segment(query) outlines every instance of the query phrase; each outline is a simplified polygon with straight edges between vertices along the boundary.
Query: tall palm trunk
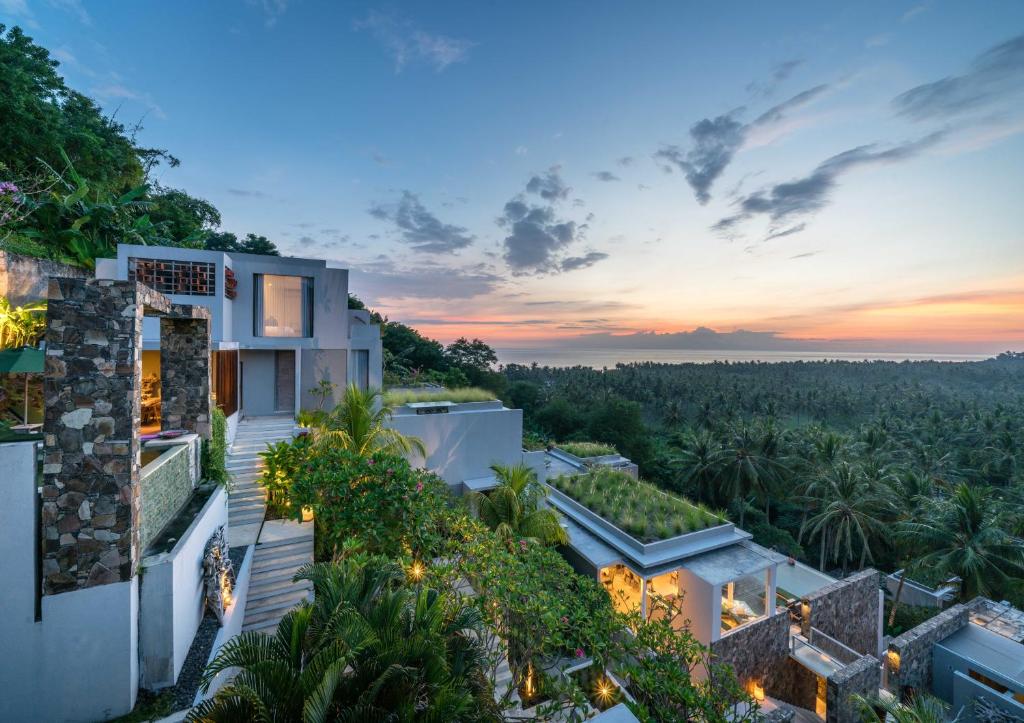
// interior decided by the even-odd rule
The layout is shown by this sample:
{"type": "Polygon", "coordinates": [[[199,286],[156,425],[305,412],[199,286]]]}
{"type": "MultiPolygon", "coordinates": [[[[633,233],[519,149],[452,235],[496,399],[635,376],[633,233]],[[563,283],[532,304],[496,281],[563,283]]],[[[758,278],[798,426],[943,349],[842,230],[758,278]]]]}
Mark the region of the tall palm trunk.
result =
{"type": "Polygon", "coordinates": [[[905,567],[901,573],[897,589],[894,598],[887,624],[890,629],[894,624],[897,611],[900,601],[906,575],[905,567]]]}

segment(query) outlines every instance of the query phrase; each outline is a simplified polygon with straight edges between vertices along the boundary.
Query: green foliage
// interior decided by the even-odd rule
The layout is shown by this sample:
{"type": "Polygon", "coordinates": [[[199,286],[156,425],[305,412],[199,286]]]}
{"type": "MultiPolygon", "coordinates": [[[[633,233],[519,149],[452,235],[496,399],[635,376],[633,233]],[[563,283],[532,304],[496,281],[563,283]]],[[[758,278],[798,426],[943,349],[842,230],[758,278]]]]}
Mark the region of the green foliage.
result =
{"type": "Polygon", "coordinates": [[[460,337],[446,347],[444,351],[444,355],[449,364],[460,368],[464,371],[468,370],[485,371],[489,370],[491,366],[497,363],[497,357],[493,349],[480,339],[475,338],[471,341],[464,337],[460,337]]]}
{"type": "Polygon", "coordinates": [[[332,398],[337,389],[337,384],[325,379],[321,379],[316,385],[308,390],[310,394],[318,398],[317,411],[322,410],[327,400],[332,398]]]}
{"type": "Polygon", "coordinates": [[[473,494],[472,499],[477,508],[481,521],[508,545],[515,545],[521,538],[547,545],[568,544],[568,536],[560,523],[560,517],[556,511],[540,504],[546,496],[546,489],[538,482],[535,471],[522,462],[513,466],[493,465],[492,469],[499,483],[497,487],[484,494],[473,494]]]}
{"type": "Polygon", "coordinates": [[[505,400],[506,405],[513,408],[521,409],[530,414],[536,411],[540,402],[541,396],[541,388],[537,385],[533,383],[524,381],[517,381],[508,385],[505,400]]]}
{"type": "Polygon", "coordinates": [[[0,350],[7,349],[16,349],[27,346],[33,347],[37,346],[46,330],[46,318],[45,314],[47,305],[45,301],[29,303],[22,306],[13,307],[6,297],[0,296],[0,350]]]}
{"type": "Polygon", "coordinates": [[[913,606],[903,604],[896,607],[895,619],[889,623],[893,605],[891,600],[885,600],[886,626],[883,634],[895,637],[913,628],[938,614],[941,610],[936,608],[913,606]]]}
{"type": "Polygon", "coordinates": [[[273,636],[257,632],[243,633],[227,642],[207,668],[202,679],[204,692],[220,672],[237,667],[239,672],[213,698],[189,712],[187,721],[232,720],[318,721],[361,720],[496,721],[500,718],[484,674],[486,652],[481,641],[483,627],[480,615],[451,592],[409,583],[401,568],[386,559],[356,555],[330,564],[306,565],[295,578],[313,582],[314,602],[305,601],[285,615],[273,636]]]}
{"type": "Polygon", "coordinates": [[[758,707],[743,690],[729,667],[714,661],[708,649],[699,643],[687,629],[677,630],[672,621],[682,618],[680,603],[656,597],[649,602],[652,608],[661,611],[654,619],[636,628],[636,649],[649,651],[647,655],[639,655],[624,666],[623,672],[630,682],[629,689],[636,702],[631,708],[642,723],[673,723],[679,721],[736,722],[759,721],[758,707]],[[697,670],[707,671],[702,680],[697,670]]]}
{"type": "Polygon", "coordinates": [[[961,712],[957,712],[951,720],[948,714],[948,705],[940,699],[925,693],[918,693],[908,701],[902,701],[894,697],[865,697],[857,694],[853,695],[853,702],[859,706],[863,723],[957,723],[961,718],[961,712]]]}
{"type": "Polygon", "coordinates": [[[356,537],[368,551],[398,558],[411,554],[418,557],[433,537],[427,523],[437,506],[442,505],[446,490],[443,482],[433,475],[412,469],[403,457],[385,453],[360,454],[334,445],[322,444],[315,447],[290,484],[288,494],[290,514],[300,520],[303,507],[309,507],[314,513],[318,559],[329,559],[338,553],[345,538],[356,537]]]}
{"type": "Polygon", "coordinates": [[[384,395],[385,403],[393,407],[409,403],[424,402],[449,401],[455,403],[494,401],[494,394],[485,389],[472,388],[458,388],[438,390],[428,389],[411,389],[389,390],[384,395]]]}
{"type": "Polygon", "coordinates": [[[581,441],[556,443],[557,447],[579,458],[584,458],[617,454],[617,450],[612,446],[595,442],[581,441]]]}
{"type": "Polygon", "coordinates": [[[539,410],[536,415],[536,421],[539,427],[553,437],[559,439],[567,439],[575,434],[579,434],[586,424],[586,418],[581,408],[563,398],[555,398],[539,410]]]}
{"type": "Polygon", "coordinates": [[[722,520],[704,508],[664,492],[648,483],[637,480],[625,473],[600,466],[587,474],[558,476],[548,482],[554,487],[642,542],[647,543],[676,536],[722,524],[722,520]]]}
{"type": "Polygon", "coordinates": [[[264,461],[264,468],[262,474],[262,482],[267,490],[267,514],[272,518],[281,518],[289,516],[289,495],[293,481],[298,478],[313,451],[313,438],[308,433],[289,440],[284,440],[268,445],[264,451],[260,452],[260,456],[264,461]]]}
{"type": "Polygon", "coordinates": [[[363,390],[353,383],[349,383],[341,402],[329,413],[318,413],[313,435],[321,445],[337,446],[363,456],[380,451],[407,455],[411,452],[426,453],[422,443],[418,438],[405,436],[390,427],[387,423],[391,415],[392,407],[386,400],[382,401],[380,391],[373,389],[363,390]]]}
{"type": "Polygon", "coordinates": [[[211,415],[211,437],[203,443],[201,463],[203,475],[206,480],[226,485],[231,481],[226,468],[227,440],[226,442],[227,424],[225,414],[218,408],[214,408],[211,415]]]}
{"type": "Polygon", "coordinates": [[[382,325],[382,345],[387,354],[387,369],[405,381],[416,381],[416,376],[427,370],[447,371],[448,365],[444,353],[444,349],[440,343],[424,336],[414,329],[401,323],[388,321],[382,325]]]}

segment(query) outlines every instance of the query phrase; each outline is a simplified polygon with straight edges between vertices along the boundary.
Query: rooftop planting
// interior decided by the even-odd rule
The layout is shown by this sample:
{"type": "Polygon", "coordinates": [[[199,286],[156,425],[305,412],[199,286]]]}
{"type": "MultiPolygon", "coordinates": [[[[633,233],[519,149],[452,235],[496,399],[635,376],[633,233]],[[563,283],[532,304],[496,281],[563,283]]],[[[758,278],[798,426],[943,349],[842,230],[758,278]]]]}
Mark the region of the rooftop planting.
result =
{"type": "Polygon", "coordinates": [[[704,507],[665,493],[652,485],[635,479],[626,473],[606,468],[602,468],[580,475],[556,477],[549,482],[554,488],[573,499],[643,543],[651,543],[723,524],[723,520],[704,507]]]}
{"type": "Polygon", "coordinates": [[[618,454],[617,450],[611,445],[596,442],[584,441],[574,441],[572,442],[561,442],[556,445],[561,450],[580,458],[585,458],[618,454]]]}
{"type": "Polygon", "coordinates": [[[408,403],[429,402],[440,402],[445,401],[458,403],[492,401],[496,399],[495,393],[476,387],[467,387],[454,389],[392,390],[385,392],[385,403],[390,406],[400,406],[408,403]]]}

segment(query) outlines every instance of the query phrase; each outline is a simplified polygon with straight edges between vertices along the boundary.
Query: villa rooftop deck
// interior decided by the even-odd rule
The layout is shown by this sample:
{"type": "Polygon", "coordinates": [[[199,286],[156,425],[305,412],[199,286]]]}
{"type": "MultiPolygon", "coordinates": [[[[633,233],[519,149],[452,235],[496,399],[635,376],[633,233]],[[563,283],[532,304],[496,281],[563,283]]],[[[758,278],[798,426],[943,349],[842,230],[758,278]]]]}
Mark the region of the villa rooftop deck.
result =
{"type": "Polygon", "coordinates": [[[1024,613],[1011,605],[999,603],[986,599],[978,602],[971,612],[970,619],[972,623],[1018,643],[1024,644],[1024,613]]]}

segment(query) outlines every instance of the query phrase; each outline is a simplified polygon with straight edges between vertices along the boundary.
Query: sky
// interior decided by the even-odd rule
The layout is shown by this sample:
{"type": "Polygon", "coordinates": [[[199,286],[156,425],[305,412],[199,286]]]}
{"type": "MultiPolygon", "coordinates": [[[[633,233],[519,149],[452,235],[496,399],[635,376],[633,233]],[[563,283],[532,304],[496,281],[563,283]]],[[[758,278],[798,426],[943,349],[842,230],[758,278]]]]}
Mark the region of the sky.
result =
{"type": "Polygon", "coordinates": [[[499,347],[672,343],[674,339],[751,337],[800,345],[837,343],[896,351],[995,352],[1024,346],[1024,2],[695,3],[529,2],[334,3],[305,0],[243,0],[116,3],[69,0],[0,0],[0,22],[20,25],[58,60],[66,80],[128,125],[142,121],[141,144],[169,149],[182,165],[158,171],[157,181],[211,201],[221,210],[224,230],[265,234],[287,254],[331,259],[351,269],[350,289],[374,308],[443,341],[476,335],[499,347]]]}

